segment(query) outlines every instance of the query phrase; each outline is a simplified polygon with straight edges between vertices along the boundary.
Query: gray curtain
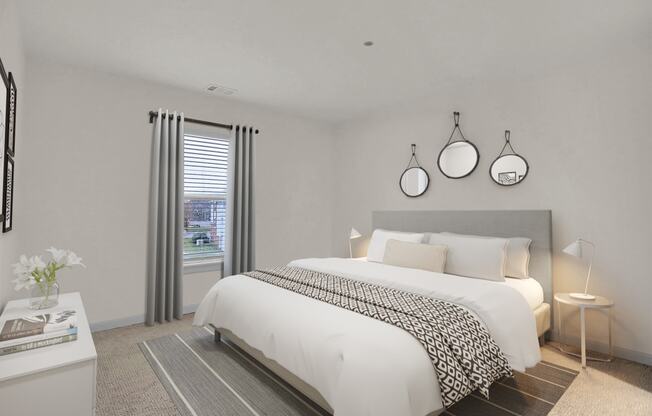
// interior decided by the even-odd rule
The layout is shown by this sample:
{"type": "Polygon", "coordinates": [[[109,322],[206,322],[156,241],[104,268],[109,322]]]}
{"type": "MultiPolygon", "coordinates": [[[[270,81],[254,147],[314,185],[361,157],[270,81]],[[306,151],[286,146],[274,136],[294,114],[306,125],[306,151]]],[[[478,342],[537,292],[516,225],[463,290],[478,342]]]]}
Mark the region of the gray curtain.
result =
{"type": "Polygon", "coordinates": [[[182,318],[183,311],[182,294],[183,260],[183,163],[184,117],[182,112],[179,117],[176,112],[170,114],[159,109],[154,126],[152,151],[149,217],[147,245],[148,249],[146,319],[146,325],[153,325],[155,321],[161,323],[182,318]]]}
{"type": "Polygon", "coordinates": [[[255,240],[254,177],[255,159],[254,128],[235,126],[230,148],[228,170],[227,215],[224,262],[224,277],[252,270],[255,268],[255,240]]]}

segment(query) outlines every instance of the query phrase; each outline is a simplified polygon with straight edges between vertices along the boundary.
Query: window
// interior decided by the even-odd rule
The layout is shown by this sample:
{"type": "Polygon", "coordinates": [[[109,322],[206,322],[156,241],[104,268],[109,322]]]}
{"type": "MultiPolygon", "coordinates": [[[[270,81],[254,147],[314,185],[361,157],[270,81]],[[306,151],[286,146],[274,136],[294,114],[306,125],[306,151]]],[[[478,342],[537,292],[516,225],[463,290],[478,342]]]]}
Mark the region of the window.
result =
{"type": "Polygon", "coordinates": [[[224,254],[226,215],[227,170],[229,141],[225,139],[186,134],[184,140],[184,263],[221,258],[224,254]]]}

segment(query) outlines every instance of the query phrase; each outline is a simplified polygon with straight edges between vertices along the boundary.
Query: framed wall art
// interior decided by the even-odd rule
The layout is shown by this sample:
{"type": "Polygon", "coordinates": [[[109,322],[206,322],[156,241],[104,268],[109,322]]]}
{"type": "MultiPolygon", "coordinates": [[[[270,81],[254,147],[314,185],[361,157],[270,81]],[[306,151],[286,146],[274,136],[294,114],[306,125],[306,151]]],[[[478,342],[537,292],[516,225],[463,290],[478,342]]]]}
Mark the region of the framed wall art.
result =
{"type": "Polygon", "coordinates": [[[10,72],[8,76],[7,106],[6,133],[6,151],[11,157],[15,157],[15,146],[16,124],[17,94],[17,90],[13,74],[10,72]]]}
{"type": "Polygon", "coordinates": [[[9,155],[5,155],[4,168],[5,183],[4,186],[3,199],[5,207],[5,212],[2,229],[3,229],[3,233],[11,231],[13,224],[13,217],[14,171],[14,161],[9,155]]]}
{"type": "MultiPolygon", "coordinates": [[[[6,182],[5,178],[6,142],[7,133],[6,124],[8,118],[7,114],[7,110],[9,86],[8,78],[1,60],[0,58],[0,141],[0,187],[3,190],[2,195],[4,195],[4,190],[6,182]]],[[[4,216],[6,208],[5,205],[5,200],[3,197],[0,203],[0,221],[3,221],[3,227],[4,225],[4,216]]]]}

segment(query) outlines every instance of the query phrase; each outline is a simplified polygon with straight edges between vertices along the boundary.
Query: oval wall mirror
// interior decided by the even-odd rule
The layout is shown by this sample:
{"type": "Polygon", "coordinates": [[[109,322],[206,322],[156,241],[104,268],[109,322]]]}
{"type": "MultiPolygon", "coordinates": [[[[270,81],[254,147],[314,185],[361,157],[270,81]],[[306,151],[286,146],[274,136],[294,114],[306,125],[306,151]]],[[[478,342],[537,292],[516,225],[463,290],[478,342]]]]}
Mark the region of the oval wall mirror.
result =
{"type": "Polygon", "coordinates": [[[460,112],[454,112],[454,117],[455,125],[447,143],[441,151],[438,157],[438,167],[444,176],[453,179],[459,179],[468,176],[474,171],[478,164],[480,155],[477,148],[474,144],[465,138],[459,126],[460,112]],[[461,139],[457,140],[452,140],[456,130],[460,133],[461,139]]]}
{"type": "Polygon", "coordinates": [[[529,171],[529,166],[525,158],[515,152],[510,141],[510,130],[505,130],[505,143],[499,155],[490,166],[490,176],[494,182],[502,186],[511,186],[520,183],[527,175],[529,171]]]}
{"type": "Polygon", "coordinates": [[[415,152],[416,150],[416,145],[412,143],[412,155],[409,164],[400,177],[399,184],[401,190],[407,197],[417,197],[423,195],[429,187],[429,175],[419,164],[416,158],[415,152]]]}

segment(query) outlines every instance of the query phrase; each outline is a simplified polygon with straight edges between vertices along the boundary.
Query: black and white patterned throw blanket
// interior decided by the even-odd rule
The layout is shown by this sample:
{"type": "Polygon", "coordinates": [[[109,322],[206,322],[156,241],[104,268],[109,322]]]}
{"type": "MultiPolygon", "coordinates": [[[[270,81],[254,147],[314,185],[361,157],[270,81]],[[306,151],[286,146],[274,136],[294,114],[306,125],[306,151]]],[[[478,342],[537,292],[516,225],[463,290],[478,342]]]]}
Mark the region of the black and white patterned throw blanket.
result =
{"type": "Polygon", "coordinates": [[[359,281],[343,277],[296,267],[279,267],[249,272],[243,275],[391,324],[402,329],[418,339],[428,353],[439,381],[443,405],[449,407],[477,389],[487,398],[490,386],[495,380],[512,375],[512,370],[503,354],[486,329],[469,311],[458,305],[416,294],[359,281]]]}

